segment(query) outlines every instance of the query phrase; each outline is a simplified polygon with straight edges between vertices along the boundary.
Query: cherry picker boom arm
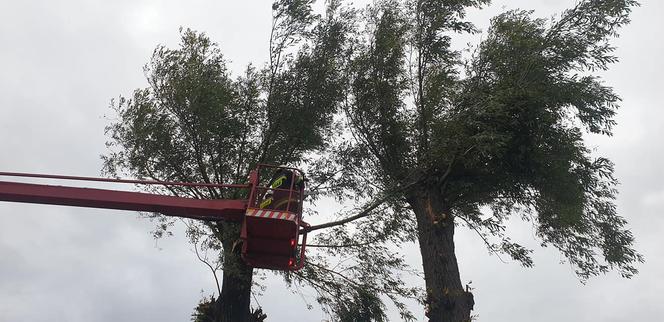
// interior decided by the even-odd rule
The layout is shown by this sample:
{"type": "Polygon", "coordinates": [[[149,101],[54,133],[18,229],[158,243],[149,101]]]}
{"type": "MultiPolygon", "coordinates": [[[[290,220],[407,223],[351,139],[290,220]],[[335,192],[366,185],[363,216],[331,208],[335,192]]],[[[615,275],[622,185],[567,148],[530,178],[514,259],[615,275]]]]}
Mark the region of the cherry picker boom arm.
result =
{"type": "Polygon", "coordinates": [[[0,176],[124,183],[145,184],[154,184],[166,186],[197,186],[211,188],[229,188],[246,190],[247,199],[198,199],[137,192],[4,181],[0,181],[0,201],[123,210],[153,212],[171,216],[215,221],[220,220],[242,222],[239,242],[242,241],[241,258],[252,267],[292,271],[301,269],[304,265],[307,230],[300,230],[310,226],[302,220],[302,204],[304,193],[304,174],[298,169],[260,164],[249,176],[249,183],[244,185],[231,185],[204,183],[190,183],[81,177],[35,174],[0,172],[0,176]],[[261,178],[269,178],[267,174],[261,175],[261,171],[266,169],[278,174],[279,180],[265,184],[261,183],[261,178]],[[275,201],[273,205],[265,200],[275,201]]]}
{"type": "Polygon", "coordinates": [[[119,191],[100,189],[57,186],[50,185],[21,183],[0,181],[0,201],[58,205],[94,208],[154,212],[160,213],[169,216],[174,216],[198,219],[241,221],[247,208],[247,200],[213,200],[195,199],[136,192],[119,191]]]}

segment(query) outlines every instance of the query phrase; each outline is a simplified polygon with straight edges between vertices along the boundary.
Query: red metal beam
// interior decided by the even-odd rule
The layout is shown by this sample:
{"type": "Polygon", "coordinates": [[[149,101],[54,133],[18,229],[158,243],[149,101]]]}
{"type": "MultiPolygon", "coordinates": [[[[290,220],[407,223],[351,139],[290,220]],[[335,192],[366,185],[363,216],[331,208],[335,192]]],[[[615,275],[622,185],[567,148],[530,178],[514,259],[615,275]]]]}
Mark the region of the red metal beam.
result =
{"type": "Polygon", "coordinates": [[[165,215],[210,220],[218,220],[241,221],[244,215],[247,205],[247,200],[204,200],[135,192],[130,192],[110,190],[21,183],[0,181],[0,201],[59,205],[96,208],[153,212],[160,213],[165,215]]]}
{"type": "Polygon", "coordinates": [[[248,188],[251,186],[247,184],[227,184],[205,183],[179,182],[165,181],[147,180],[125,179],[105,178],[78,176],[52,175],[46,174],[21,173],[13,172],[0,172],[0,176],[22,177],[29,178],[51,179],[66,180],[89,181],[117,183],[126,183],[146,185],[182,186],[205,187],[232,188],[248,188]]]}

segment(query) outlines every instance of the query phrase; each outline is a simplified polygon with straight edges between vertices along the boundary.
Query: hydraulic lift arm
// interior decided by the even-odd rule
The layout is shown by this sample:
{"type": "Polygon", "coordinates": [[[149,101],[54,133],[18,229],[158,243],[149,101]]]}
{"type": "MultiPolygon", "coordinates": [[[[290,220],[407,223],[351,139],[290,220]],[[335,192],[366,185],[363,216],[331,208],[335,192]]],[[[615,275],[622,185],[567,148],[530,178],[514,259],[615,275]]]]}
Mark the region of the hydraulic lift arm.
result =
{"type": "Polygon", "coordinates": [[[241,221],[247,208],[247,200],[211,200],[195,199],[136,192],[119,191],[100,189],[57,186],[51,185],[21,183],[0,181],[0,201],[71,206],[136,211],[156,212],[166,215],[199,219],[241,221]]]}
{"type": "Polygon", "coordinates": [[[228,189],[244,189],[248,199],[197,199],[147,193],[101,189],[5,181],[0,181],[0,201],[136,211],[160,213],[164,215],[214,221],[219,220],[241,222],[242,257],[247,264],[253,267],[291,271],[302,269],[305,260],[306,230],[300,229],[310,226],[302,220],[302,198],[304,187],[304,175],[298,169],[263,165],[259,165],[250,175],[248,184],[220,184],[130,180],[21,173],[0,172],[0,176],[46,179],[73,180],[141,184],[153,184],[165,186],[192,186],[228,189]],[[271,182],[269,186],[259,184],[261,168],[287,174],[284,178],[287,187],[275,187],[271,182]],[[260,207],[261,201],[267,195],[281,198],[282,202],[273,207],[260,207]],[[295,178],[302,178],[301,182],[295,178]]]}

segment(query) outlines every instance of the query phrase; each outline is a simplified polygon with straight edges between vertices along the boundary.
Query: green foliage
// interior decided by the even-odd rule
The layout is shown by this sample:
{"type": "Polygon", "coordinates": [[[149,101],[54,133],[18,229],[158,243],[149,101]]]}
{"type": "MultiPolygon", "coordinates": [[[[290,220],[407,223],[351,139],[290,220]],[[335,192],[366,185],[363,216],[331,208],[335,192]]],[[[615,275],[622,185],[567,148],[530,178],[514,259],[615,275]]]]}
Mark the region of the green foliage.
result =
{"type": "MultiPolygon", "coordinates": [[[[435,145],[441,156],[464,150],[464,155],[458,156],[447,184],[446,197],[453,203],[464,204],[466,214],[477,213],[480,206],[493,205],[494,220],[499,226],[517,205],[537,215],[526,217],[536,224],[544,245],[554,245],[577,267],[577,272],[583,279],[615,267],[626,277],[637,272],[631,264],[642,259],[630,247],[633,240],[631,233],[623,228],[625,221],[616,214],[614,203],[615,193],[612,163],[608,159],[593,157],[584,144],[582,127],[593,133],[610,135],[618,97],[595,76],[587,74],[596,69],[607,69],[607,63],[615,61],[607,38],[613,36],[616,28],[625,23],[630,3],[616,2],[617,7],[591,1],[580,4],[547,27],[547,20],[530,18],[530,12],[511,11],[494,18],[486,40],[481,45],[469,65],[469,77],[462,82],[456,103],[437,124],[435,145]],[[605,264],[598,262],[597,250],[604,256],[605,264]],[[444,138],[454,132],[454,141],[444,138]]],[[[516,259],[525,259],[523,252],[517,252],[516,259]]],[[[481,225],[480,219],[471,215],[476,225],[481,225]]]]}
{"type": "Polygon", "coordinates": [[[376,22],[376,30],[372,35],[374,42],[363,46],[358,49],[358,54],[352,62],[351,69],[352,81],[350,90],[353,107],[347,109],[347,114],[355,128],[355,132],[365,145],[377,159],[380,171],[384,171],[384,177],[388,178],[397,175],[402,171],[401,164],[408,159],[406,128],[402,114],[404,107],[403,97],[407,86],[404,67],[405,41],[406,26],[403,18],[395,8],[389,7],[376,22]]]}
{"type": "Polygon", "coordinates": [[[213,322],[215,315],[215,307],[214,309],[215,300],[214,295],[208,298],[206,297],[202,298],[192,314],[191,321],[196,322],[213,322]]]}
{"type": "MultiPolygon", "coordinates": [[[[404,282],[403,275],[414,275],[418,274],[396,251],[399,247],[416,239],[415,225],[412,218],[401,216],[404,212],[392,211],[386,205],[375,209],[376,215],[391,216],[378,220],[365,219],[357,221],[352,229],[342,226],[337,226],[316,236],[315,245],[323,245],[315,255],[308,255],[308,265],[301,271],[292,275],[292,284],[312,284],[317,292],[317,301],[323,305],[323,309],[344,320],[357,321],[385,321],[383,299],[389,300],[397,309],[403,319],[409,322],[416,319],[403,302],[404,298],[420,300],[422,294],[418,288],[410,286],[404,282]]],[[[352,213],[361,210],[356,208],[352,213]]]]}
{"type": "MultiPolygon", "coordinates": [[[[466,9],[486,5],[489,0],[379,0],[363,11],[342,6],[341,0],[329,1],[324,17],[312,11],[313,0],[282,0],[274,2],[269,61],[264,69],[248,66],[243,76],[232,79],[219,48],[203,34],[184,29],[179,49],[157,48],[145,70],[150,85],[112,103],[119,117],[107,129],[111,151],[105,158],[105,170],[113,176],[121,173],[162,180],[240,183],[257,163],[302,165],[309,171],[312,189],[343,201],[386,200],[367,217],[316,235],[321,250],[308,257],[309,264],[302,272],[282,274],[290,286],[312,285],[323,308],[341,321],[385,321],[383,298],[397,305],[405,321],[414,319],[402,302],[403,297],[422,299],[422,292],[405,284],[398,274],[410,270],[392,247],[417,239],[417,225],[408,198],[420,192],[438,199],[456,220],[479,234],[491,252],[507,254],[525,266],[533,266],[530,250],[514,242],[504,233],[507,220],[515,215],[534,224],[542,245],[556,247],[573,264],[582,280],[615,268],[625,277],[633,276],[642,257],[632,247],[634,239],[615,207],[616,182],[611,161],[592,152],[584,143],[584,134],[611,135],[620,97],[596,74],[617,61],[610,43],[637,3],[630,0],[583,0],[554,19],[535,18],[532,11],[514,10],[498,15],[469,59],[465,60],[452,46],[452,34],[478,32],[466,18],[466,9]]],[[[192,221],[188,234],[191,240],[223,254],[220,242],[237,236],[237,227],[223,222],[206,225],[192,221]]],[[[237,198],[244,194],[216,189],[170,188],[168,193],[199,198],[237,198]]],[[[161,222],[158,231],[163,233],[169,224],[161,222]]]]}
{"type": "MultiPolygon", "coordinates": [[[[120,118],[108,127],[109,146],[116,151],[105,157],[105,168],[110,175],[126,169],[138,177],[158,177],[164,180],[176,180],[235,183],[244,181],[249,170],[258,162],[281,163],[298,163],[306,152],[314,151],[322,147],[331,123],[331,116],[339,99],[335,60],[339,55],[340,39],[334,25],[320,27],[311,45],[302,50],[282,68],[272,73],[248,67],[245,74],[236,80],[231,80],[219,48],[204,35],[188,30],[183,31],[181,48],[173,50],[161,46],[156,49],[150,62],[144,69],[151,87],[135,91],[131,98],[122,97],[112,105],[120,118]]],[[[177,192],[195,197],[220,198],[225,193],[209,189],[202,191],[188,188],[177,192]]]]}
{"type": "MultiPolygon", "coordinates": [[[[259,125],[265,116],[256,106],[258,102],[257,75],[250,67],[244,77],[235,82],[231,80],[219,49],[203,34],[197,34],[190,30],[183,30],[180,48],[172,50],[160,45],[154,52],[150,63],[144,67],[150,88],[136,90],[131,98],[122,97],[112,105],[119,119],[106,129],[111,139],[108,144],[115,152],[105,156],[105,168],[111,175],[123,170],[130,171],[133,176],[158,178],[164,180],[177,180],[215,182],[235,182],[243,180],[249,166],[248,155],[258,155],[259,125]]],[[[202,190],[179,188],[174,193],[203,198],[220,198],[220,192],[213,189],[202,190]]]]}
{"type": "MultiPolygon", "coordinates": [[[[203,297],[200,301],[191,316],[191,321],[196,322],[215,322],[219,321],[219,313],[217,312],[216,301],[214,296],[208,297],[203,297]]],[[[268,317],[263,312],[261,308],[256,308],[258,309],[253,309],[249,316],[248,322],[263,322],[268,317]]]]}
{"type": "Polygon", "coordinates": [[[340,308],[339,319],[340,322],[374,321],[379,322],[387,321],[385,314],[383,313],[384,309],[384,305],[378,296],[374,292],[363,289],[360,289],[355,295],[352,301],[340,303],[344,305],[340,308]]]}
{"type": "Polygon", "coordinates": [[[610,39],[617,36],[617,29],[626,23],[635,1],[582,1],[553,20],[533,18],[530,11],[508,11],[494,18],[484,39],[466,63],[450,47],[450,32],[475,32],[472,24],[463,20],[465,7],[482,6],[487,1],[382,1],[370,10],[374,18],[356,41],[360,44],[352,58],[346,115],[356,140],[346,143],[345,152],[361,151],[353,161],[340,161],[347,176],[363,182],[384,182],[379,186],[354,186],[359,191],[378,191],[413,183],[437,196],[461,222],[480,234],[491,251],[506,253],[526,266],[532,266],[531,251],[513,242],[504,233],[506,220],[515,214],[536,225],[542,244],[557,247],[576,268],[577,274],[583,279],[615,269],[627,278],[636,273],[635,264],[643,258],[632,249],[633,236],[625,227],[626,221],[617,214],[614,202],[616,194],[612,163],[605,158],[596,156],[584,144],[584,133],[610,135],[619,98],[594,72],[616,61],[610,39]]]}

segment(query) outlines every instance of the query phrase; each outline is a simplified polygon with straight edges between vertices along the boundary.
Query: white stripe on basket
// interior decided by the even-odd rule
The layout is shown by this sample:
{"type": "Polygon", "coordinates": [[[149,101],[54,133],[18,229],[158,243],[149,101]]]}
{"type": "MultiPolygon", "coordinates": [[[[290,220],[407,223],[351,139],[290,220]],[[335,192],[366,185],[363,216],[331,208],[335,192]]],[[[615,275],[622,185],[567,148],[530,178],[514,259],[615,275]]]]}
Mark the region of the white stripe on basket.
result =
{"type": "Polygon", "coordinates": [[[247,210],[246,216],[252,216],[264,218],[278,219],[294,221],[296,220],[296,215],[292,213],[279,211],[270,210],[262,209],[252,209],[247,210]]]}

